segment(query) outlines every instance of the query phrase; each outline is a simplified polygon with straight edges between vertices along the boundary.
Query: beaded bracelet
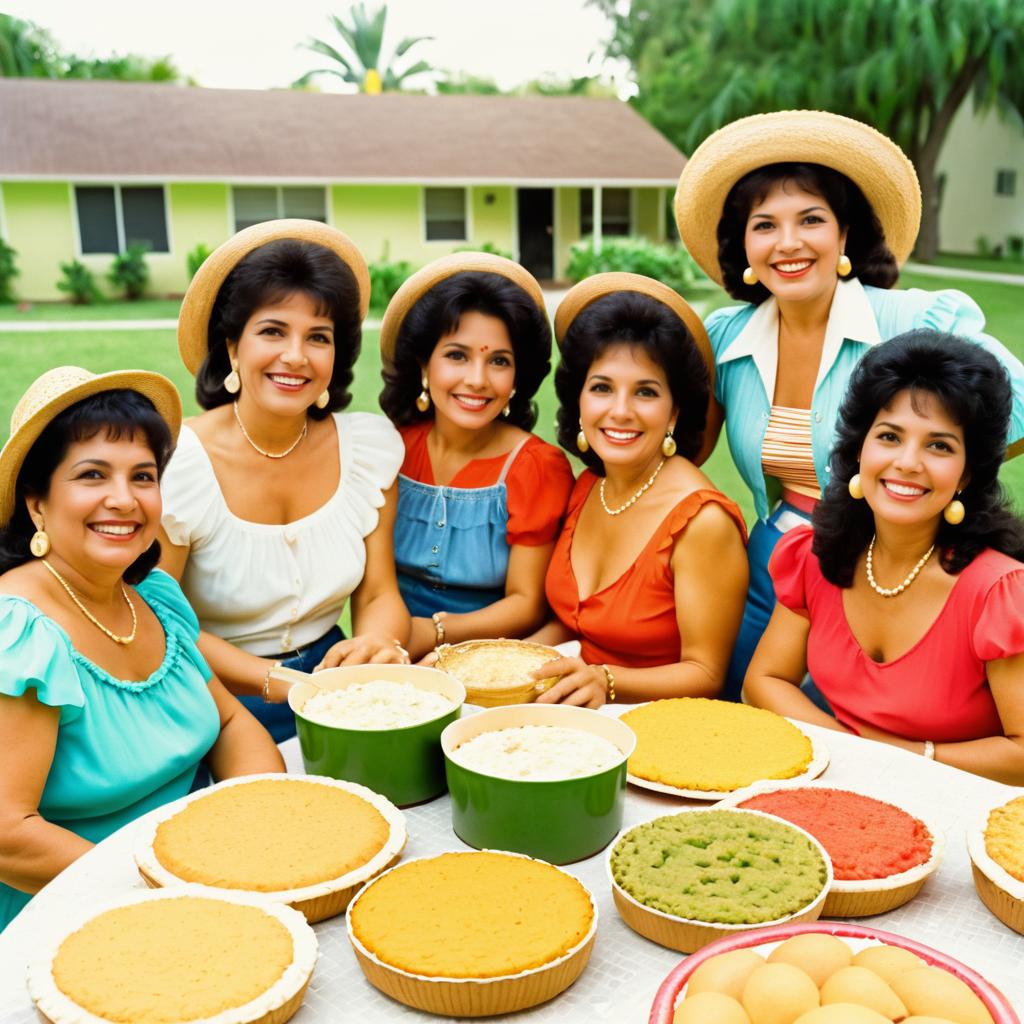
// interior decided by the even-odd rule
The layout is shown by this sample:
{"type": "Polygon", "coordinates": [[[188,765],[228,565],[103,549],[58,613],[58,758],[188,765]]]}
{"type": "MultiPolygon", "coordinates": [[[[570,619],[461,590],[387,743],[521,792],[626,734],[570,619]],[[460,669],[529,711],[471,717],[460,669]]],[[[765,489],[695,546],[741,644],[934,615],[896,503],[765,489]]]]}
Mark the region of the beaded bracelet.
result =
{"type": "Polygon", "coordinates": [[[925,740],[924,743],[924,748],[922,752],[923,756],[927,759],[935,760],[935,749],[933,741],[925,740]]]}
{"type": "Polygon", "coordinates": [[[614,702],[616,698],[615,689],[615,679],[611,670],[607,664],[603,664],[599,666],[603,671],[606,681],[606,698],[609,703],[614,702]]]}
{"type": "Polygon", "coordinates": [[[445,630],[443,622],[444,612],[438,611],[433,614],[431,618],[435,629],[435,647],[441,646],[445,641],[445,630]]]}
{"type": "Polygon", "coordinates": [[[262,690],[262,698],[264,703],[270,703],[269,694],[269,690],[272,672],[283,664],[281,661],[274,661],[267,669],[263,679],[262,690]]]}

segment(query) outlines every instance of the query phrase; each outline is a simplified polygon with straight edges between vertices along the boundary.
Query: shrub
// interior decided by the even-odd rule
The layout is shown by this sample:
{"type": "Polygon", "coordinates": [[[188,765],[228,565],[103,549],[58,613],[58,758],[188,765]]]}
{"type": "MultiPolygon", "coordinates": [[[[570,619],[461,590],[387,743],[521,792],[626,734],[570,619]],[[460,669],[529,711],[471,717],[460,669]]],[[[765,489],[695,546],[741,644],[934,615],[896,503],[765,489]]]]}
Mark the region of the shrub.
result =
{"type": "Polygon", "coordinates": [[[1019,260],[1024,254],[1024,236],[1018,235],[1011,235],[1007,237],[1007,246],[1012,257],[1019,260]]]}
{"type": "Polygon", "coordinates": [[[147,248],[144,244],[136,243],[129,246],[125,251],[115,257],[107,278],[114,286],[123,290],[128,300],[137,300],[142,296],[149,279],[149,269],[145,260],[147,248]]]}
{"type": "Polygon", "coordinates": [[[644,239],[626,238],[615,238],[604,240],[600,251],[595,252],[592,239],[586,238],[572,245],[570,259],[566,274],[574,283],[598,273],[614,271],[632,272],[653,278],[682,293],[695,286],[703,286],[708,282],[705,276],[684,248],[655,244],[644,239]]]}
{"type": "Polygon", "coordinates": [[[401,285],[411,273],[411,264],[406,261],[390,261],[386,258],[369,265],[371,287],[370,306],[375,309],[382,309],[387,306],[390,300],[401,285]]]}
{"type": "Polygon", "coordinates": [[[489,253],[510,260],[514,259],[513,253],[502,249],[488,241],[476,247],[472,246],[464,246],[456,248],[453,252],[464,252],[469,251],[489,253]]]}
{"type": "Polygon", "coordinates": [[[88,304],[98,300],[101,296],[93,272],[78,260],[74,260],[69,263],[59,264],[63,276],[57,283],[57,287],[60,291],[68,293],[70,300],[73,304],[88,304]]]}
{"type": "Polygon", "coordinates": [[[975,248],[976,254],[982,257],[988,257],[992,255],[992,245],[989,239],[986,235],[979,235],[975,240],[975,248]]]}
{"type": "Polygon", "coordinates": [[[187,253],[186,260],[188,277],[190,281],[211,252],[210,248],[205,243],[198,243],[194,248],[187,253]]]}
{"type": "Polygon", "coordinates": [[[14,302],[14,297],[11,285],[13,280],[20,273],[15,264],[16,252],[5,240],[0,239],[0,302],[14,302]]]}

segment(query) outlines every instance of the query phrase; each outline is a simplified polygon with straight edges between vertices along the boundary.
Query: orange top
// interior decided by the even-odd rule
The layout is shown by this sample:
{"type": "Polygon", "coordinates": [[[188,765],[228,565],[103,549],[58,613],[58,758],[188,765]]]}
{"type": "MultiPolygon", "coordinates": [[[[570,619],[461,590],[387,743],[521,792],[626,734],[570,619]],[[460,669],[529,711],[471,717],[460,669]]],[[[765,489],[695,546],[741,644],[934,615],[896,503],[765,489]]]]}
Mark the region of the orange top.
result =
{"type": "MultiPolygon", "coordinates": [[[[504,477],[507,495],[507,520],[506,537],[508,545],[538,546],[555,540],[574,482],[573,471],[564,452],[534,435],[529,435],[504,477]]],[[[429,420],[399,429],[407,451],[400,472],[406,477],[421,483],[436,486],[426,441],[434,422],[429,420]]],[[[475,459],[466,464],[446,486],[452,488],[469,489],[493,486],[500,481],[509,454],[503,454],[495,457],[475,459]]]]}
{"type": "Polygon", "coordinates": [[[582,473],[571,496],[563,530],[556,544],[546,576],[546,595],[553,613],[581,639],[583,661],[592,664],[608,663],[628,667],[653,667],[677,662],[680,656],[681,638],[676,615],[674,584],[671,556],[676,541],[696,514],[708,503],[718,503],[733,517],[745,540],[745,523],[737,505],[720,492],[709,488],[692,492],[676,505],[659,525],[633,564],[613,583],[581,601],[570,558],[573,538],[582,507],[598,477],[588,469],[582,473]]]}

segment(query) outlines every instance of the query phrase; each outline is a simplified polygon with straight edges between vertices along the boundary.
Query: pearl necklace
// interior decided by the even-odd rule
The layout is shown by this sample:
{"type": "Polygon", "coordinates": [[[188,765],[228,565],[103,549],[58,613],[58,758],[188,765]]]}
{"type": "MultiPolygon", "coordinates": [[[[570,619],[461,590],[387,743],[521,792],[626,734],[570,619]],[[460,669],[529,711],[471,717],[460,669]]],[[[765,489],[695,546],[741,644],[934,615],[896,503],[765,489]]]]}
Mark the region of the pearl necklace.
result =
{"type": "Polygon", "coordinates": [[[68,581],[44,558],[40,561],[61,585],[77,607],[87,618],[91,622],[113,641],[118,644],[125,645],[131,644],[135,639],[137,630],[137,618],[134,606],[127,589],[122,580],[121,585],[122,595],[129,608],[132,620],[132,628],[130,634],[123,636],[117,635],[101,623],[84,605],[77,595],[68,581]]]}
{"type": "Polygon", "coordinates": [[[659,464],[647,481],[640,487],[638,491],[621,506],[614,509],[610,508],[606,501],[605,492],[606,478],[602,476],[599,488],[599,496],[604,511],[610,516],[616,516],[627,510],[651,487],[667,460],[663,457],[659,464]]]}
{"type": "Polygon", "coordinates": [[[282,459],[289,455],[307,436],[308,428],[308,419],[303,425],[301,432],[294,442],[284,451],[279,453],[272,453],[261,448],[252,440],[243,423],[238,410],[238,401],[233,403],[234,416],[245,439],[252,448],[260,455],[272,459],[282,459]]]}
{"type": "Polygon", "coordinates": [[[897,596],[907,588],[916,578],[933,553],[935,548],[934,543],[919,560],[904,580],[897,586],[893,588],[883,588],[876,582],[873,571],[873,549],[876,537],[874,535],[868,547],[866,562],[866,573],[869,584],[874,591],[885,598],[897,596]]]}

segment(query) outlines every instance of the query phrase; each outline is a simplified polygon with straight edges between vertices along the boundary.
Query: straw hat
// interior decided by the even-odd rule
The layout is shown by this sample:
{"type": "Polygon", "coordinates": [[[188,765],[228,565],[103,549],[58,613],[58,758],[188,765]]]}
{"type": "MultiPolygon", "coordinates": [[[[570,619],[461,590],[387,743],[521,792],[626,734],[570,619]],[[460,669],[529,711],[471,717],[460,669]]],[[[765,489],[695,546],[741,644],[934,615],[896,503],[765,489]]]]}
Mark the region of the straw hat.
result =
{"type": "Polygon", "coordinates": [[[177,439],[182,417],[181,400],[173,383],[163,375],[143,370],[128,370],[97,374],[75,366],[62,366],[46,372],[32,383],[17,404],[11,415],[10,436],[0,453],[0,526],[6,526],[15,511],[16,482],[26,456],[41,434],[56,416],[79,401],[102,392],[123,389],[136,391],[151,401],[159,414],[167,423],[173,438],[177,439]]]}
{"type": "Polygon", "coordinates": [[[917,237],[921,214],[921,193],[914,165],[897,145],[875,129],[859,121],[826,112],[801,110],[754,115],[735,121],[709,136],[693,153],[681,175],[675,197],[675,213],[681,239],[692,257],[713,280],[722,285],[722,275],[718,260],[717,230],[727,195],[739,179],[759,168],[782,161],[821,164],[845,175],[861,189],[883,227],[885,242],[901,266],[909,257],[917,237]]]}
{"type": "Polygon", "coordinates": [[[693,461],[698,466],[706,460],[714,449],[723,422],[723,411],[714,396],[715,368],[714,356],[706,330],[700,317],[678,293],[661,282],[645,276],[624,272],[607,272],[590,276],[577,284],[562,298],[555,315],[555,337],[560,347],[573,321],[591,303],[609,294],[624,291],[639,292],[664,304],[682,320],[693,339],[707,367],[709,379],[709,394],[703,443],[700,451],[693,461]]]}
{"type": "Polygon", "coordinates": [[[314,243],[334,251],[352,272],[358,285],[360,318],[365,319],[369,306],[371,278],[364,258],[350,238],[340,231],[317,221],[298,219],[280,219],[257,224],[239,231],[210,254],[193,277],[181,305],[178,324],[179,351],[184,364],[194,376],[209,352],[209,322],[217,296],[226,278],[242,259],[255,249],[269,242],[281,239],[293,239],[314,243]]]}
{"type": "Polygon", "coordinates": [[[546,320],[547,316],[542,290],[534,277],[518,263],[500,256],[488,253],[470,251],[454,253],[433,261],[412,275],[401,285],[388,304],[380,331],[380,347],[383,361],[387,364],[393,361],[398,336],[405,317],[418,300],[437,284],[458,273],[465,272],[481,272],[497,274],[504,277],[524,290],[536,305],[546,320]]]}

